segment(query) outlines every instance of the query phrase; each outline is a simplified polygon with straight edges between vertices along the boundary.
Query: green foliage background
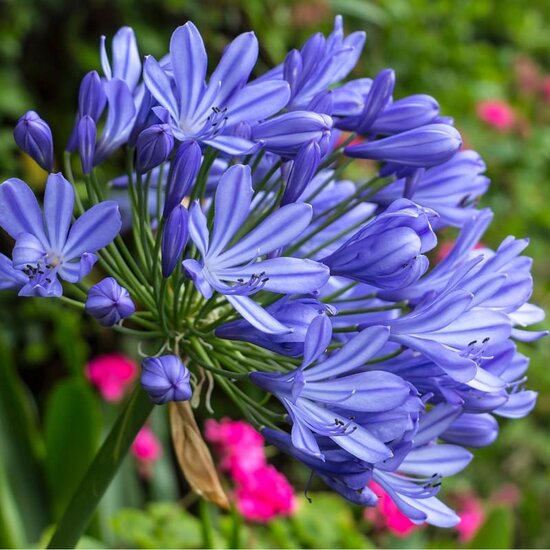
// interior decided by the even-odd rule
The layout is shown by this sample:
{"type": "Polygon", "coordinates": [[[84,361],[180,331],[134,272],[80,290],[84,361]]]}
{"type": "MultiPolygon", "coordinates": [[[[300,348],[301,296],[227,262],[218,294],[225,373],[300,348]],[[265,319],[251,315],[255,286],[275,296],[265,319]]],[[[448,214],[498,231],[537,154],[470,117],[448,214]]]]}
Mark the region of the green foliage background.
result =
{"type": "MultiPolygon", "coordinates": [[[[44,174],[16,150],[11,134],[14,123],[26,109],[35,109],[52,125],[59,153],[72,125],[79,81],[85,71],[98,67],[98,36],[111,35],[123,24],[135,28],[141,49],[157,56],[165,54],[171,30],[191,18],[200,29],[212,54],[218,57],[228,40],[244,30],[254,29],[262,46],[257,73],[281,61],[289,48],[300,46],[311,32],[330,32],[334,13],[344,14],[346,30],[365,29],[369,35],[357,75],[373,75],[382,68],[393,67],[397,74],[396,97],[412,93],[429,93],[439,100],[444,114],[453,116],[468,145],[479,151],[486,160],[493,187],[481,203],[493,207],[497,216],[484,242],[494,247],[508,234],[532,237],[528,253],[534,258],[535,302],[548,309],[550,302],[550,100],[539,90],[527,90],[518,77],[518,61],[529,59],[542,75],[550,72],[550,3],[542,1],[462,0],[316,0],[296,2],[275,0],[0,0],[0,179],[19,175],[40,189],[44,174]],[[509,133],[500,133],[479,120],[474,109],[481,99],[503,99],[510,103],[518,115],[518,126],[509,133]]],[[[50,303],[18,300],[3,293],[0,302],[0,546],[20,546],[38,541],[45,526],[54,521],[99,441],[102,428],[114,415],[85,384],[82,367],[87,359],[103,351],[135,347],[135,342],[116,340],[109,332],[99,332],[93,323],[50,303]]],[[[502,422],[501,436],[491,448],[480,451],[468,470],[446,486],[446,494],[469,489],[484,499],[489,518],[470,547],[550,547],[550,341],[544,340],[524,351],[532,357],[528,386],[540,393],[538,406],[528,419],[502,422]],[[491,498],[505,484],[517,485],[522,495],[517,506],[500,506],[491,498]]],[[[146,502],[176,500],[178,485],[168,451],[155,469],[155,482],[147,486],[139,483],[129,460],[103,503],[83,546],[190,547],[202,545],[201,529],[195,515],[173,505],[146,502]]],[[[235,517],[215,515],[216,543],[261,547],[458,547],[456,533],[426,528],[405,541],[376,533],[361,517],[360,511],[342,503],[336,496],[318,494],[311,506],[305,500],[293,521],[277,521],[266,527],[241,526],[235,517]]],[[[306,473],[279,458],[280,464],[299,487],[306,473]]],[[[159,412],[153,420],[161,435],[165,424],[159,412]]],[[[222,406],[218,414],[232,414],[222,406]]]]}

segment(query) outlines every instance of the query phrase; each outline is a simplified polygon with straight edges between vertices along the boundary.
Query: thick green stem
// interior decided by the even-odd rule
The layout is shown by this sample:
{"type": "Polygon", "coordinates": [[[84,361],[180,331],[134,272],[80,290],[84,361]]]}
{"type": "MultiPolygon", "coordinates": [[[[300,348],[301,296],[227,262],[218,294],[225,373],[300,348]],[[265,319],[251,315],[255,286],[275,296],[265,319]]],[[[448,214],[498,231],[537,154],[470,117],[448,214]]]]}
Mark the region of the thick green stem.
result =
{"type": "Polygon", "coordinates": [[[154,405],[138,384],[129,400],[86,473],[56,528],[48,548],[74,548],[90,521],[101,499],[120,466],[139,430],[147,419],[154,405]]]}

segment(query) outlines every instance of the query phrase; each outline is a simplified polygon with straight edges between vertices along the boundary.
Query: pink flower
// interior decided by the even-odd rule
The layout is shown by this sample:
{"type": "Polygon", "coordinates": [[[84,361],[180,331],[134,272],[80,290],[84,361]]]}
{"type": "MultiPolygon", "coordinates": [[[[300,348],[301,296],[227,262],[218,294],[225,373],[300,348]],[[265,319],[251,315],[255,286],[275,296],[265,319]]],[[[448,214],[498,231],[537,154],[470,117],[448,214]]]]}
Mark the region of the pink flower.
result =
{"type": "Polygon", "coordinates": [[[238,509],[245,519],[251,521],[266,522],[280,516],[288,516],[295,510],[296,502],[292,487],[284,475],[279,472],[271,465],[266,465],[256,470],[253,475],[249,475],[237,488],[235,494],[238,509]]]}
{"type": "Polygon", "coordinates": [[[251,521],[266,522],[276,517],[289,515],[294,511],[296,503],[292,487],[284,475],[279,472],[272,466],[267,464],[264,449],[264,439],[252,426],[242,421],[233,421],[224,417],[220,422],[211,419],[206,421],[204,434],[206,439],[214,445],[221,457],[220,468],[228,472],[236,484],[235,495],[237,507],[244,518],[251,521]]]}
{"type": "Polygon", "coordinates": [[[466,543],[472,540],[483,523],[485,519],[485,513],[483,509],[481,501],[474,495],[469,492],[459,496],[458,514],[460,518],[460,523],[457,524],[455,528],[458,532],[460,542],[466,543]]]}
{"type": "Polygon", "coordinates": [[[121,400],[129,384],[133,381],[137,374],[137,366],[132,360],[118,353],[112,353],[98,356],[87,363],[85,370],[85,374],[91,383],[97,387],[102,396],[106,401],[113,402],[121,400]]]}
{"type": "Polygon", "coordinates": [[[162,454],[162,448],[158,439],[149,427],[146,425],[141,428],[132,444],[131,449],[132,454],[139,460],[152,463],[158,460],[162,454]]]}
{"type": "Polygon", "coordinates": [[[372,522],[376,530],[387,530],[399,537],[403,538],[413,531],[423,526],[417,525],[410,521],[410,519],[401,512],[393,501],[381,487],[376,483],[372,481],[368,485],[376,494],[379,498],[377,506],[373,508],[366,508],[364,514],[366,520],[372,522]]]}
{"type": "Polygon", "coordinates": [[[214,444],[221,457],[220,468],[230,473],[236,481],[241,481],[254,471],[266,465],[266,460],[263,447],[263,437],[250,425],[242,421],[233,421],[228,418],[223,418],[220,422],[210,419],[205,422],[205,439],[214,444]]]}
{"type": "Polygon", "coordinates": [[[477,105],[477,114],[480,119],[501,132],[507,132],[514,126],[516,117],[512,107],[504,101],[500,100],[488,100],[484,101],[480,101],[477,105]]]}

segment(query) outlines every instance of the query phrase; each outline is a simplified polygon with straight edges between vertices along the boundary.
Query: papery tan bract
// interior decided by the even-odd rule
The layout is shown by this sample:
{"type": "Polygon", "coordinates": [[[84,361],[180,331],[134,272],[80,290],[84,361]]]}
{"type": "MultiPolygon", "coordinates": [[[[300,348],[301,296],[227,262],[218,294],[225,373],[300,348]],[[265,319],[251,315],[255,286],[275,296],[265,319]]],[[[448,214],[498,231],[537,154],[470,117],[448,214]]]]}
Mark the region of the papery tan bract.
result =
{"type": "Polygon", "coordinates": [[[188,402],[170,402],[169,407],[170,422],[172,438],[178,462],[186,479],[193,490],[203,498],[227,510],[230,506],[228,499],[221,485],[212,457],[195,420],[193,412],[188,402]]]}

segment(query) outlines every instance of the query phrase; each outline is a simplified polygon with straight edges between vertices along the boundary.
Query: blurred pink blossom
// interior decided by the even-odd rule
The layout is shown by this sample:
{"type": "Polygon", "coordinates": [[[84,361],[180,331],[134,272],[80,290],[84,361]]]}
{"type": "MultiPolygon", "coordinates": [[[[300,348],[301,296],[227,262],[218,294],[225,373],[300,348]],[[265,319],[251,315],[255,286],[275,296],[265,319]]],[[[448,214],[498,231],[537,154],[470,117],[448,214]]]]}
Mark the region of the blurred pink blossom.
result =
{"type": "Polygon", "coordinates": [[[137,460],[138,471],[142,477],[147,479],[152,476],[152,466],[162,455],[162,447],[160,442],[149,426],[144,425],[138,433],[131,446],[131,452],[137,460]]]}
{"type": "Polygon", "coordinates": [[[254,428],[244,421],[233,421],[228,418],[223,418],[220,422],[210,419],[205,422],[205,437],[209,442],[213,443],[221,457],[220,468],[226,471],[237,481],[241,481],[251,473],[266,465],[266,460],[263,447],[264,439],[254,428]]]}
{"type": "Polygon", "coordinates": [[[381,487],[376,482],[370,481],[369,486],[379,498],[377,506],[365,509],[364,516],[366,520],[372,522],[376,530],[385,531],[389,531],[400,538],[404,538],[413,531],[423,526],[417,525],[410,521],[408,517],[401,512],[393,501],[381,487]]]}
{"type": "Polygon", "coordinates": [[[515,114],[511,106],[507,102],[500,100],[485,100],[478,103],[476,108],[477,114],[480,119],[501,132],[508,132],[514,126],[516,118],[515,114]]]}
{"type": "Polygon", "coordinates": [[[460,521],[455,528],[458,532],[460,542],[466,543],[472,540],[485,520],[485,512],[483,508],[482,503],[478,497],[471,493],[465,493],[459,496],[457,509],[460,521]]]}
{"type": "Polygon", "coordinates": [[[519,488],[515,485],[511,483],[507,483],[500,487],[500,489],[494,493],[491,497],[491,502],[496,505],[503,505],[511,507],[517,506],[521,499],[521,492],[519,488]]]}
{"type": "Polygon", "coordinates": [[[239,484],[235,492],[237,507],[244,518],[250,521],[266,522],[279,516],[287,516],[293,513],[296,503],[292,487],[284,475],[279,472],[271,465],[261,467],[239,484]]]}
{"type": "Polygon", "coordinates": [[[150,462],[155,462],[162,456],[162,448],[158,439],[151,429],[146,425],[141,428],[132,444],[131,449],[133,455],[140,460],[150,462]]]}
{"type": "Polygon", "coordinates": [[[266,522],[280,516],[288,516],[294,511],[296,503],[292,487],[284,475],[268,464],[265,455],[263,438],[254,428],[244,421],[233,421],[224,417],[220,422],[210,419],[206,421],[204,434],[206,439],[215,446],[221,458],[220,468],[229,473],[236,485],[235,492],[236,504],[238,509],[245,519],[252,521],[266,522]]]}
{"type": "Polygon", "coordinates": [[[98,356],[88,362],[85,369],[85,374],[91,383],[96,386],[104,399],[110,402],[116,402],[121,400],[128,386],[135,378],[138,370],[136,364],[130,359],[121,354],[115,353],[98,356]]]}

